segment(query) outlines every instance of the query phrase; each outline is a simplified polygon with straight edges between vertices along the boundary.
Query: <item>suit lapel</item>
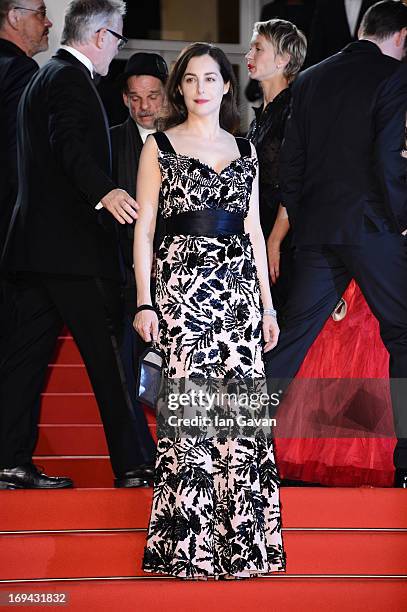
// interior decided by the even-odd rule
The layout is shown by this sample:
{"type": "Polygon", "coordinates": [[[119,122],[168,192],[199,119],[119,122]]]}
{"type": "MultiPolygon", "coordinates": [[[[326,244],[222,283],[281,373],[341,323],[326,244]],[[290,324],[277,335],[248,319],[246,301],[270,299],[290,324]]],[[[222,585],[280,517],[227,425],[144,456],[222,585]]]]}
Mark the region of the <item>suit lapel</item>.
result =
{"type": "Polygon", "coordinates": [[[107,141],[108,139],[109,155],[109,159],[110,175],[112,171],[112,151],[110,133],[109,125],[107,115],[102,101],[100,97],[99,93],[91,78],[91,84],[94,90],[96,96],[99,102],[104,122],[105,126],[107,141]]]}

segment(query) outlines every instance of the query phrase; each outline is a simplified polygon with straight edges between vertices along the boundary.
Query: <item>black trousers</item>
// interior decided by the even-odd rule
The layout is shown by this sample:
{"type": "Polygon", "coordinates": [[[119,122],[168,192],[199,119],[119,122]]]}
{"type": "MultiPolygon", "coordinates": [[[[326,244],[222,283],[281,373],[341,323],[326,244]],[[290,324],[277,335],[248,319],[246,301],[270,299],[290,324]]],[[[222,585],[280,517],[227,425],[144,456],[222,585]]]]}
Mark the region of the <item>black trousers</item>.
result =
{"type": "MultiPolygon", "coordinates": [[[[366,228],[363,244],[356,246],[333,245],[300,247],[296,249],[290,294],[284,311],[285,319],[277,347],[266,355],[266,376],[271,379],[289,379],[295,376],[309,348],[319,333],[352,278],[356,280],[373,313],[379,321],[381,337],[390,355],[390,377],[407,380],[407,238],[389,231],[383,226],[382,230],[366,228]]],[[[393,394],[393,410],[396,434],[399,439],[394,452],[395,467],[407,469],[407,442],[406,438],[407,396],[399,393],[393,394]]]]}
{"type": "Polygon", "coordinates": [[[123,322],[124,326],[123,333],[123,337],[120,350],[129,392],[137,422],[138,444],[143,457],[143,463],[151,464],[155,462],[156,446],[149,429],[141,402],[138,401],[136,395],[137,377],[141,355],[147,346],[148,346],[137,333],[133,326],[134,315],[125,313],[123,322]]]}
{"type": "Polygon", "coordinates": [[[275,285],[271,284],[271,290],[273,305],[277,313],[278,322],[281,328],[284,324],[285,309],[290,292],[290,289],[292,280],[294,256],[294,250],[291,246],[282,250],[280,254],[280,275],[275,285]]]}
{"type": "Polygon", "coordinates": [[[117,476],[145,462],[138,441],[138,420],[134,412],[128,391],[121,361],[119,348],[123,317],[120,284],[114,281],[99,278],[68,276],[55,276],[40,274],[19,274],[13,281],[7,283],[4,299],[8,321],[4,321],[0,344],[0,467],[11,467],[31,461],[37,438],[40,399],[47,373],[47,368],[53,356],[57,339],[64,322],[68,326],[79,348],[88,372],[98,404],[108,444],[113,470],[117,476]]]}

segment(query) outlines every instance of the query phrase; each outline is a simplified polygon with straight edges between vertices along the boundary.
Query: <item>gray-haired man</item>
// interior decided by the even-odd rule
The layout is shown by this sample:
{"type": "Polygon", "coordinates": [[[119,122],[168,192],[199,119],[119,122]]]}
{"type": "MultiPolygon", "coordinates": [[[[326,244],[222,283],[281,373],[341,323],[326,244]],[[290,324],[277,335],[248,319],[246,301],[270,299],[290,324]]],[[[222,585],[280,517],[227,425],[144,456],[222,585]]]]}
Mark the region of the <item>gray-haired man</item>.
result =
{"type": "Polygon", "coordinates": [[[1,346],[0,423],[0,488],[59,488],[72,486],[70,479],[49,477],[39,472],[32,462],[38,419],[36,408],[51,357],[63,323],[68,325],[82,353],[100,409],[117,484],[130,477],[134,479],[133,486],[145,484],[144,475],[138,471],[142,459],[138,449],[133,409],[124,379],[117,338],[122,316],[120,293],[121,276],[115,227],[115,218],[120,224],[131,223],[137,216],[137,204],[125,191],[118,189],[110,177],[111,167],[110,139],[105,112],[92,80],[95,72],[105,75],[122,42],[122,20],[126,4],[120,0],[73,0],[67,9],[61,49],[36,75],[24,93],[19,110],[18,124],[19,194],[2,262],[4,269],[15,276],[15,306],[7,337],[1,346]]]}
{"type": "Polygon", "coordinates": [[[46,7],[42,0],[23,0],[17,3],[10,0],[0,0],[0,129],[2,136],[0,143],[0,166],[3,170],[0,174],[0,246],[4,243],[17,193],[16,119],[17,115],[17,107],[25,87],[38,69],[38,65],[32,58],[38,53],[48,48],[48,33],[52,25],[46,14],[46,7]]]}

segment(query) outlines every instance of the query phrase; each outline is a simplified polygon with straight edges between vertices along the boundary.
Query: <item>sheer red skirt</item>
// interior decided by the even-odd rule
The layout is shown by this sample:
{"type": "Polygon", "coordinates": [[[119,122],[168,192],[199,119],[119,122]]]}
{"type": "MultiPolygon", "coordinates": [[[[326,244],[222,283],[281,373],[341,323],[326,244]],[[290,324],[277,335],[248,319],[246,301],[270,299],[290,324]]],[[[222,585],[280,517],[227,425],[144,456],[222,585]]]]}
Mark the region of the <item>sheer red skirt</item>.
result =
{"type": "MultiPolygon", "coordinates": [[[[394,477],[393,452],[396,440],[392,436],[376,437],[335,437],[334,432],[332,437],[312,438],[276,438],[275,443],[277,462],[281,478],[292,479],[318,483],[329,486],[392,486],[394,477]]],[[[309,351],[296,378],[376,378],[387,379],[389,355],[380,338],[378,322],[371,312],[358,286],[352,281],[344,296],[348,307],[346,316],[340,321],[334,321],[331,316],[309,351]]],[[[367,405],[371,402],[375,404],[374,408],[379,414],[384,430],[392,432],[392,416],[390,396],[381,385],[377,396],[366,400],[363,410],[368,412],[373,406],[367,405]]],[[[310,400],[297,402],[288,408],[294,412],[290,417],[298,421],[305,415],[300,413],[310,409],[310,400]]],[[[332,410],[338,411],[338,402],[332,410]]]]}

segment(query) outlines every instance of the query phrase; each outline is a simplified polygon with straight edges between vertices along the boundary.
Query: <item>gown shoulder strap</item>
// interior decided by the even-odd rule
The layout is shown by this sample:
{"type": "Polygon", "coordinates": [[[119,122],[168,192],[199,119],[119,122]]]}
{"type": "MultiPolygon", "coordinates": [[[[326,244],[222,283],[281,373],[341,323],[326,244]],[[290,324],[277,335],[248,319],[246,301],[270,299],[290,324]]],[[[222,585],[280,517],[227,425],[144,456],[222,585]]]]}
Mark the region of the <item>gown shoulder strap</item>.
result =
{"type": "Polygon", "coordinates": [[[156,141],[158,147],[160,151],[165,152],[175,153],[175,152],[171,143],[169,139],[165,133],[160,131],[159,131],[152,134],[156,141]]]}
{"type": "Polygon", "coordinates": [[[250,141],[246,138],[242,137],[235,137],[238,148],[241,156],[248,156],[250,157],[252,153],[250,141]]]}

